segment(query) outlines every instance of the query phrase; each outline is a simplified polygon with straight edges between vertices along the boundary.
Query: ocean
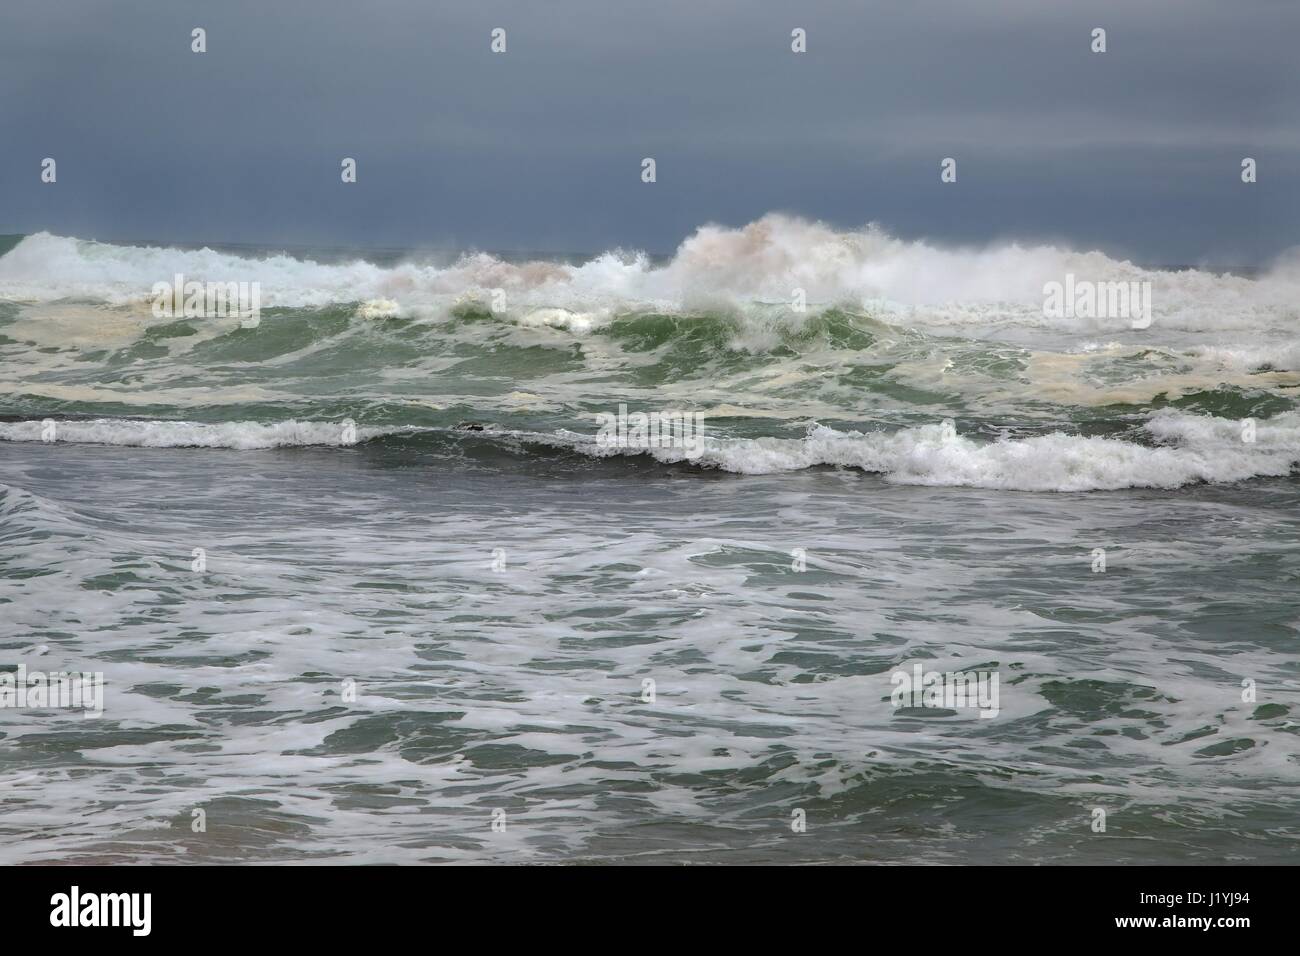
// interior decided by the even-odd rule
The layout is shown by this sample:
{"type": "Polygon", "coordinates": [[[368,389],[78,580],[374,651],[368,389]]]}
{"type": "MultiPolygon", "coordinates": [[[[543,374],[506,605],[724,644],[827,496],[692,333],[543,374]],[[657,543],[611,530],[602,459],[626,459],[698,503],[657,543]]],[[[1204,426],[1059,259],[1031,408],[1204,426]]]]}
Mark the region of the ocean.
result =
{"type": "Polygon", "coordinates": [[[574,256],[117,244],[42,234],[0,238],[0,674],[13,673],[11,699],[0,681],[0,863],[1281,863],[1296,859],[1299,794],[1300,260],[1251,271],[1142,265],[1064,247],[1009,243],[970,250],[771,215],[741,228],[703,226],[670,257],[623,251],[574,256]],[[260,316],[159,314],[157,284],[255,283],[260,316]],[[33,701],[31,673],[102,675],[102,709],[33,701]],[[993,675],[993,699],[897,697],[910,675],[993,675]],[[680,430],[603,441],[601,422],[680,414],[703,425],[683,443],[680,430]],[[1132,285],[1134,314],[1108,314],[1072,294],[1086,282],[1132,285]],[[1044,303],[1049,283],[1071,290],[1059,309],[1044,303]]]}

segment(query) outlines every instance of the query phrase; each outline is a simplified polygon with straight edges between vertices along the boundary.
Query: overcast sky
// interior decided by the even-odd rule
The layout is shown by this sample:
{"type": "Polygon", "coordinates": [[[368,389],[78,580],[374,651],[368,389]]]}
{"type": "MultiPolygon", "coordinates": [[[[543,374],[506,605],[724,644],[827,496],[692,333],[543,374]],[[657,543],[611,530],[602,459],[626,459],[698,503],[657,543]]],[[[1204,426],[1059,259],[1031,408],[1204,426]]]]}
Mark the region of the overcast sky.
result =
{"type": "Polygon", "coordinates": [[[1062,240],[1156,263],[1257,264],[1300,242],[1300,3],[1290,0],[465,0],[4,0],[0,7],[0,233],[47,231],[99,238],[392,246],[428,245],[510,250],[595,251],[618,246],[668,252],[704,221],[740,225],[774,209],[854,227],[873,220],[897,235],[961,244],[1008,238],[1062,240]],[[358,183],[340,183],[340,159],[358,159],[358,183]],[[57,159],[58,184],[40,183],[40,162],[57,159]],[[1108,53],[1090,53],[1092,28],[1106,28],[1108,53]],[[641,183],[641,158],[656,158],[658,183],[641,183]],[[1240,182],[1244,156],[1258,160],[1258,183],[1240,182]],[[940,160],[958,161],[957,183],[940,183],[940,160]],[[191,53],[191,29],[206,28],[208,53],[191,53]],[[790,31],[806,28],[808,53],[791,53],[790,31]],[[493,27],[507,30],[507,53],[489,51],[493,27]]]}

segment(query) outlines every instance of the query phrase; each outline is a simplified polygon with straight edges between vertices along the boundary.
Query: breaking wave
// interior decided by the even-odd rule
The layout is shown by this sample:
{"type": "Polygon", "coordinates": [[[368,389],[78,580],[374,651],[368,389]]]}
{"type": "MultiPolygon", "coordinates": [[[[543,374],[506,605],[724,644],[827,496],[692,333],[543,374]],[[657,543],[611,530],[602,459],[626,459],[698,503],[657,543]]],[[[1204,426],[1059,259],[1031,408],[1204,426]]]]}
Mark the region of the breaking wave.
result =
{"type": "Polygon", "coordinates": [[[0,440],[61,442],[157,448],[201,447],[246,450],[310,446],[341,447],[383,440],[431,443],[463,455],[466,442],[557,449],[596,459],[623,456],[749,475],[799,471],[827,465],[876,473],[894,483],[1044,492],[1068,492],[1138,488],[1171,489],[1198,482],[1230,482],[1265,476],[1288,476],[1300,462],[1300,413],[1287,413],[1244,430],[1242,421],[1161,411],[1152,415],[1131,438],[1085,436],[1060,432],[995,440],[958,434],[943,424],[870,432],[844,431],[813,423],[802,438],[743,438],[704,436],[699,447],[621,447],[598,442],[595,435],[563,430],[545,433],[476,426],[473,431],[437,428],[355,428],[349,433],[347,423],[294,421],[205,423],[131,420],[55,421],[53,435],[38,421],[0,423],[0,440]]]}
{"type": "Polygon", "coordinates": [[[484,301],[504,294],[504,311],[526,321],[584,331],[624,311],[710,311],[792,303],[798,289],[812,307],[851,304],[906,324],[967,326],[991,321],[1080,329],[1128,328],[1127,321],[1043,317],[1043,285],[1070,275],[1097,282],[1150,281],[1155,325],[1186,330],[1275,327],[1295,320],[1300,281],[1300,257],[1286,257],[1256,279],[1201,269],[1150,269],[1094,251],[1078,252],[1052,245],[1001,244],[978,248],[945,248],[925,241],[896,239],[874,226],[850,231],[773,213],[742,228],[705,225],[684,241],[669,261],[659,264],[643,253],[610,251],[576,264],[554,261],[514,262],[485,253],[469,253],[445,262],[409,260],[384,267],[360,258],[334,264],[280,254],[241,256],[213,250],[114,245],[41,233],[26,237],[0,259],[0,299],[34,302],[81,298],[118,305],[148,302],[153,285],[180,274],[197,281],[257,281],[266,307],[313,308],[358,302],[360,315],[374,319],[443,309],[467,298],[484,301]]]}

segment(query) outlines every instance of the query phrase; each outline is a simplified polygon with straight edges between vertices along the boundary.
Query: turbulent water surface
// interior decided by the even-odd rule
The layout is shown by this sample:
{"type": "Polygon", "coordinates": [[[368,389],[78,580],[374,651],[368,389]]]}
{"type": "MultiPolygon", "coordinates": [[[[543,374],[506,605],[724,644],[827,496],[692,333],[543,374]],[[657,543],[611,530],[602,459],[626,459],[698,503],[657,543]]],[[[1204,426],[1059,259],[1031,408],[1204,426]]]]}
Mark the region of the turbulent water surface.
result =
{"type": "Polygon", "coordinates": [[[1300,530],[1300,265],[1288,259],[1249,277],[1203,269],[1151,270],[1093,252],[1011,245],[962,251],[772,216],[738,230],[705,226],[663,262],[620,251],[586,259],[421,255],[359,256],[101,244],[42,234],[0,240],[0,670],[103,672],[104,714],[0,707],[0,862],[102,861],[1285,862],[1297,852],[1300,530]],[[892,707],[890,674],[918,663],[938,671],[996,671],[1000,712],[892,707]],[[1044,315],[1043,284],[1065,279],[1150,282],[1152,322],[1044,315]],[[151,288],[175,277],[259,283],[262,319],[156,316],[151,288]],[[706,426],[699,452],[599,444],[596,416],[628,410],[702,412],[706,426]]]}

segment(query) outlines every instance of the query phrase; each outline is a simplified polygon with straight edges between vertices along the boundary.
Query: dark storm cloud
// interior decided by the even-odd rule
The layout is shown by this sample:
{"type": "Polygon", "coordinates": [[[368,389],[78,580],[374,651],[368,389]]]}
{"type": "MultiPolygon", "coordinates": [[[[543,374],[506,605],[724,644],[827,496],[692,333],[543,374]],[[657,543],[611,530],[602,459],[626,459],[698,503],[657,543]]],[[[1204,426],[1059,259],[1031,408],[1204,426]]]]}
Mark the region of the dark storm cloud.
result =
{"type": "Polygon", "coordinates": [[[901,235],[969,243],[1005,237],[1061,239],[1154,261],[1252,262],[1300,242],[1296,180],[1300,173],[1294,45],[1300,34],[1300,6],[1287,0],[1096,2],[925,0],[870,2],[735,0],[480,2],[229,0],[221,3],[10,0],[0,10],[0,232],[49,231],[103,237],[390,245],[427,244],[583,251],[621,245],[667,251],[703,221],[740,224],[777,209],[851,226],[874,220],[901,235]],[[1238,178],[1243,155],[1259,160],[1260,182],[1246,187],[1238,178]],[[59,160],[58,185],[39,183],[39,162],[46,155],[59,160]],[[357,185],[339,183],[339,160],[348,155],[360,163],[357,185]],[[958,159],[958,183],[939,183],[939,160],[958,159]],[[208,30],[208,53],[190,53],[190,29],[208,30]],[[643,156],[657,158],[659,182],[640,183],[643,156]],[[1091,28],[1107,29],[1108,53],[1089,52],[1091,28]],[[508,30],[508,53],[489,52],[489,31],[508,30]],[[790,53],[792,28],[808,30],[808,53],[790,53]]]}

